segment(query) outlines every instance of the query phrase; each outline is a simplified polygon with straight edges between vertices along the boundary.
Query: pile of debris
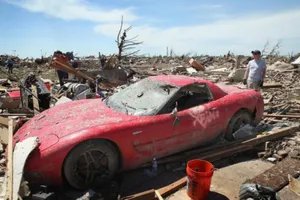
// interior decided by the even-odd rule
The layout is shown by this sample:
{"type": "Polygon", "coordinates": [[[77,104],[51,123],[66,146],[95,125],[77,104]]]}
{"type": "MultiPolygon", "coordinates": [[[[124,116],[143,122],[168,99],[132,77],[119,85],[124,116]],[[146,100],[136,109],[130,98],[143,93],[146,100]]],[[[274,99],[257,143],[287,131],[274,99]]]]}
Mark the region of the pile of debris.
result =
{"type": "Polygon", "coordinates": [[[265,151],[258,153],[258,156],[262,158],[266,159],[271,162],[273,162],[280,161],[286,157],[292,157],[290,158],[300,159],[300,134],[299,132],[287,137],[285,137],[281,140],[274,141],[270,141],[266,142],[265,147],[265,151]]]}

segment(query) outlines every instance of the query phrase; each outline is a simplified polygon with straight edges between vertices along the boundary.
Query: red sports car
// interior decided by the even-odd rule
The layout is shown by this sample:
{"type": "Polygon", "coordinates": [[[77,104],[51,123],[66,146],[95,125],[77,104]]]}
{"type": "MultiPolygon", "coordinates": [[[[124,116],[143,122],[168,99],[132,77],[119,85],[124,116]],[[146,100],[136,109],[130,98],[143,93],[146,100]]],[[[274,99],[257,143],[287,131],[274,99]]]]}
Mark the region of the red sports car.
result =
{"type": "Polygon", "coordinates": [[[105,99],[92,99],[75,101],[59,105],[49,109],[37,115],[21,127],[14,136],[14,142],[21,141],[28,137],[39,136],[40,145],[28,158],[25,168],[25,178],[31,182],[50,185],[60,185],[65,182],[77,189],[84,189],[89,187],[103,184],[113,176],[117,171],[133,169],[138,167],[154,158],[159,158],[213,142],[217,137],[222,136],[229,140],[234,139],[232,134],[245,124],[257,123],[262,119],[263,111],[263,100],[260,92],[252,90],[242,89],[236,86],[218,85],[202,79],[183,76],[162,75],[147,78],[133,84],[105,99]]]}

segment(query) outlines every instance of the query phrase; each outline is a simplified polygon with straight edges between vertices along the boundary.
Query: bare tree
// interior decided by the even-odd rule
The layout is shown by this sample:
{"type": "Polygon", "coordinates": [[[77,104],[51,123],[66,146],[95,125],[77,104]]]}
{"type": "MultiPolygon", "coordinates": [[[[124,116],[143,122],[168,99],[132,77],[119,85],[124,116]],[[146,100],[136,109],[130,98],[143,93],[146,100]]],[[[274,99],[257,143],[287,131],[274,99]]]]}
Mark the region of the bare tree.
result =
{"type": "Polygon", "coordinates": [[[279,50],[281,46],[281,40],[279,40],[276,44],[271,50],[268,56],[272,57],[276,57],[279,56],[280,51],[279,50]]]}
{"type": "Polygon", "coordinates": [[[136,54],[141,50],[134,50],[136,47],[144,42],[136,40],[138,37],[138,35],[132,38],[128,39],[127,38],[127,32],[131,30],[132,26],[130,26],[127,28],[123,30],[123,16],[122,16],[120,28],[118,33],[116,42],[118,47],[118,54],[117,56],[119,64],[120,64],[123,57],[126,56],[131,56],[136,54]],[[123,31],[122,37],[121,35],[122,29],[123,31]]]}
{"type": "Polygon", "coordinates": [[[281,40],[279,40],[273,47],[269,52],[268,50],[270,45],[269,41],[266,42],[263,48],[262,52],[262,56],[266,56],[267,58],[274,57],[278,56],[280,52],[279,50],[281,46],[281,40]]]}
{"type": "Polygon", "coordinates": [[[264,56],[267,52],[268,47],[269,45],[269,41],[267,41],[264,46],[262,50],[262,56],[264,56]]]}

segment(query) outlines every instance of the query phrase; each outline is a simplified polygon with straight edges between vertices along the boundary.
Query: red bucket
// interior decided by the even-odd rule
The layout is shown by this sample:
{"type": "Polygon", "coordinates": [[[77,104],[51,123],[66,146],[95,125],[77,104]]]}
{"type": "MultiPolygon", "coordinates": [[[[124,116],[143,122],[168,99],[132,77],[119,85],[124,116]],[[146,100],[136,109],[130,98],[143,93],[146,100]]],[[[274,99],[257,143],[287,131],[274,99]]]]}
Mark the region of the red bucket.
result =
{"type": "Polygon", "coordinates": [[[210,191],[211,180],[214,172],[214,167],[210,162],[202,160],[192,160],[187,163],[186,173],[187,171],[187,195],[193,200],[206,200],[210,191]]]}

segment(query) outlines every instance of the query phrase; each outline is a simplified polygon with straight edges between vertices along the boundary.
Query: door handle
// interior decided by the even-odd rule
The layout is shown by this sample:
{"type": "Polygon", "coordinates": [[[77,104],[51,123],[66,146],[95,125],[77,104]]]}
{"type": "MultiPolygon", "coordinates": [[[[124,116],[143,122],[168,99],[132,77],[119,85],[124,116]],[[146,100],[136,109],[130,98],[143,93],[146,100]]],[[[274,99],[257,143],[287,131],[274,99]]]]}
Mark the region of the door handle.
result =
{"type": "Polygon", "coordinates": [[[215,108],[210,108],[210,111],[214,111],[218,108],[213,107],[215,108]]]}

